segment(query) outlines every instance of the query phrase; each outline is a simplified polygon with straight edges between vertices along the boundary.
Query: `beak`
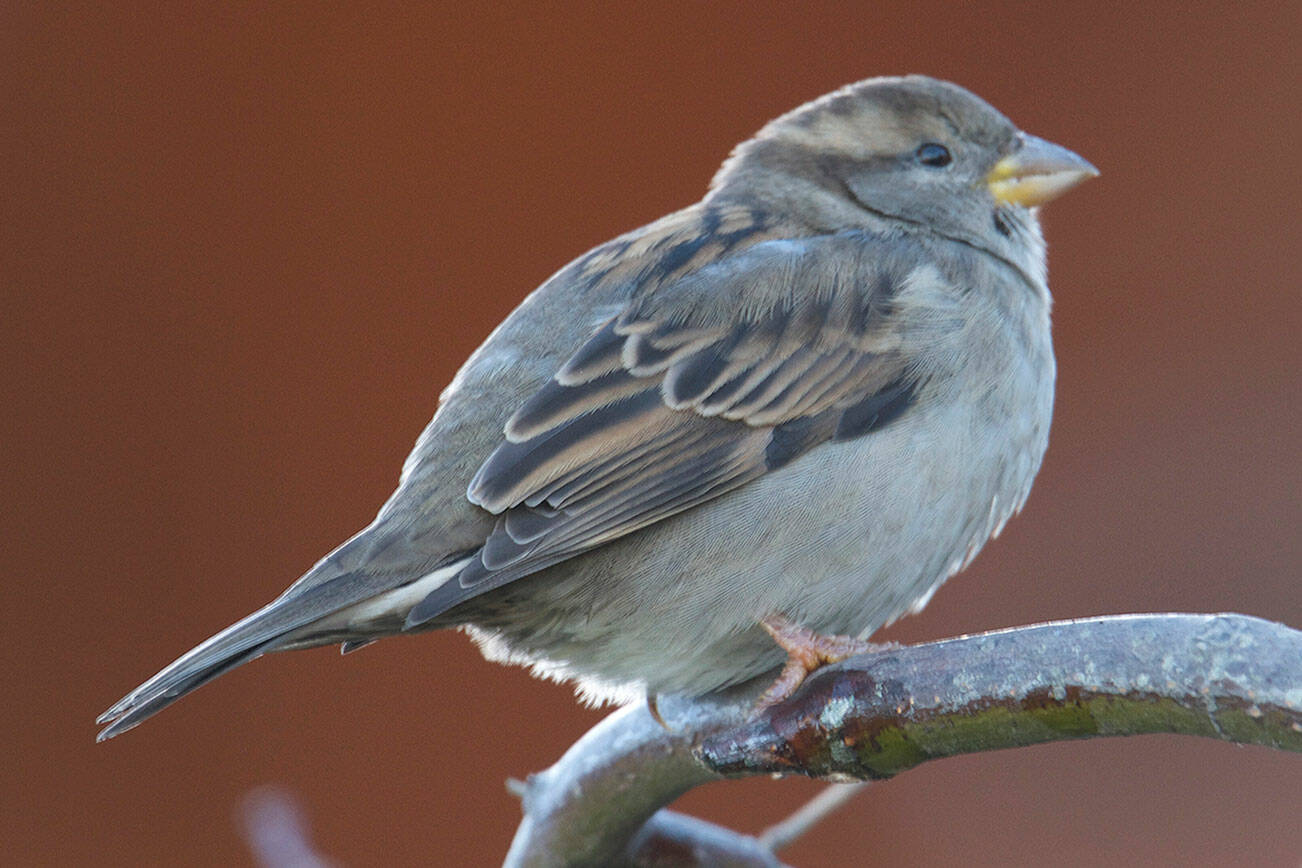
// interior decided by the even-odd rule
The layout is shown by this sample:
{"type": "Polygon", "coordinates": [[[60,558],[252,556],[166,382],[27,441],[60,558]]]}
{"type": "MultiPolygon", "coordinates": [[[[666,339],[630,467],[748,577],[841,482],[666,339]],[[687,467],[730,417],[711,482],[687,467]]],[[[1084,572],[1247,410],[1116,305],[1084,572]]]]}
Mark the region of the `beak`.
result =
{"type": "Polygon", "coordinates": [[[997,201],[1032,207],[1048,202],[1083,181],[1100,174],[1094,166],[1068,149],[1031,135],[1019,133],[1020,147],[997,163],[986,177],[986,185],[997,201]]]}

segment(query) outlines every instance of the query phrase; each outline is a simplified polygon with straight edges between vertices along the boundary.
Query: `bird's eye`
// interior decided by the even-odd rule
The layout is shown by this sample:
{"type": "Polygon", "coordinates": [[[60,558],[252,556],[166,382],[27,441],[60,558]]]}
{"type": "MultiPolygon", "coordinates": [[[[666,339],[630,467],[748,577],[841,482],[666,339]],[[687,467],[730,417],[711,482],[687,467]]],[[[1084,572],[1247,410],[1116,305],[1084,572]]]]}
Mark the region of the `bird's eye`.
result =
{"type": "Polygon", "coordinates": [[[951,152],[945,146],[935,143],[925,143],[919,147],[915,153],[916,159],[924,165],[935,168],[944,168],[952,162],[951,152]]]}

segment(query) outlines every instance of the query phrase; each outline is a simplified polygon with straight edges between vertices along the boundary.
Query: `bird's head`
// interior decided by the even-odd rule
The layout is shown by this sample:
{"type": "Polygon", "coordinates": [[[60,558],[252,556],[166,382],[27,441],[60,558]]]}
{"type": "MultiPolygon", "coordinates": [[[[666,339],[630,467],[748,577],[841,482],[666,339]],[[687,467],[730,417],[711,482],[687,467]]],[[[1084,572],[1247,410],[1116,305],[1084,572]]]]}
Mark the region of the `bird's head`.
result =
{"type": "Polygon", "coordinates": [[[1042,243],[1035,214],[1037,207],[1097,173],[1097,169],[1071,151],[1024,132],[982,99],[954,84],[922,76],[874,78],[855,83],[802,106],[770,122],[751,139],[739,145],[713,181],[711,197],[747,200],[759,208],[771,208],[825,231],[866,226],[874,230],[930,231],[975,246],[1022,266],[1042,256],[1042,243]]]}

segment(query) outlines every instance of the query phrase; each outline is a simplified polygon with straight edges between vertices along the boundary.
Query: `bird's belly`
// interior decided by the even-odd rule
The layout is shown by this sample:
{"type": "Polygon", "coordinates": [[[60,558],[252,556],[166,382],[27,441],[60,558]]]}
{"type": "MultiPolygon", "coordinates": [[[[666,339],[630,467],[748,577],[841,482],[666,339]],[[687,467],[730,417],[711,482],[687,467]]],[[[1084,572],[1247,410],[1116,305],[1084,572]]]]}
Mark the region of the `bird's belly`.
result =
{"type": "Polygon", "coordinates": [[[976,418],[932,406],[864,437],[818,447],[788,466],[713,501],[709,509],[689,511],[484,596],[470,622],[488,657],[533,663],[541,672],[577,680],[583,690],[600,698],[627,694],[628,689],[700,694],[749,679],[780,665],[783,655],[756,622],[777,612],[820,632],[867,635],[927,600],[937,585],[962,566],[1020,503],[1043,454],[1045,437],[1009,436],[1005,422],[982,429],[976,418]]]}

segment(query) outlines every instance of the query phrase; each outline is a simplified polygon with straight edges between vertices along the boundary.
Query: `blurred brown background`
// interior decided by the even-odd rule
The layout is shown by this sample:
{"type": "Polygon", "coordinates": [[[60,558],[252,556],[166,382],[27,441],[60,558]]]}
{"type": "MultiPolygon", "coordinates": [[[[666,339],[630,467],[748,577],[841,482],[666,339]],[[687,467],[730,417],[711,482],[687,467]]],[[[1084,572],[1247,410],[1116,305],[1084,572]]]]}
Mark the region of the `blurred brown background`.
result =
{"type": "MultiPolygon", "coordinates": [[[[266,601],[374,514],[453,370],[527,291],[584,249],[696,199],[727,150],[772,116],[846,82],[878,73],[925,72],[968,85],[1029,130],[1080,151],[1104,173],[1048,210],[1061,388],[1052,446],[1027,512],[924,612],[888,632],[904,642],[1068,616],[1153,610],[1242,611],[1302,626],[1299,443],[1299,10],[1292,2],[1211,8],[905,2],[866,4],[567,5],[562,8],[315,8],[101,11],[9,2],[0,14],[4,83],[2,387],[5,725],[0,862],[31,865],[248,864],[234,812],[251,787],[276,782],[302,798],[321,849],[345,865],[496,864],[520,815],[502,780],[546,766],[602,714],[575,706],[570,691],[485,662],[459,634],[392,640],[342,660],[333,649],[272,657],[225,677],[129,735],[96,747],[93,716],[178,653],[266,601]]],[[[1027,863],[1297,865],[1302,856],[1302,764],[1295,756],[1198,740],[1154,737],[1052,746],[937,762],[875,787],[787,855],[800,866],[1027,863]]],[[[758,780],[706,788],[684,799],[684,808],[749,831],[779,819],[818,789],[812,782],[758,780]]]]}

